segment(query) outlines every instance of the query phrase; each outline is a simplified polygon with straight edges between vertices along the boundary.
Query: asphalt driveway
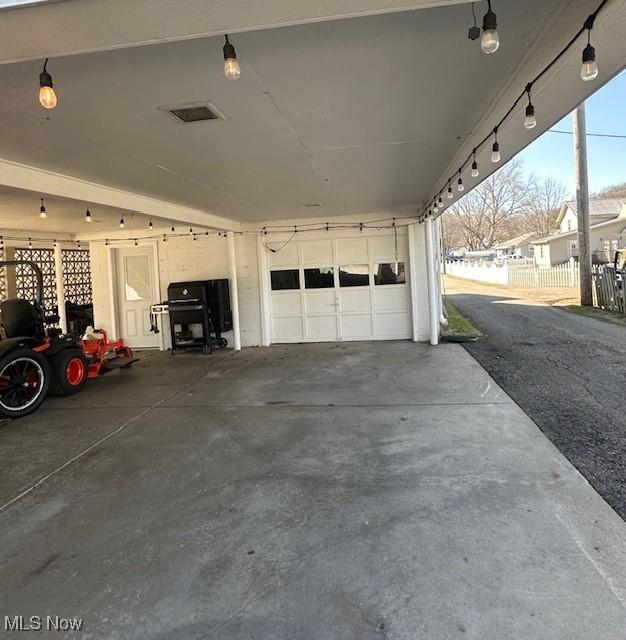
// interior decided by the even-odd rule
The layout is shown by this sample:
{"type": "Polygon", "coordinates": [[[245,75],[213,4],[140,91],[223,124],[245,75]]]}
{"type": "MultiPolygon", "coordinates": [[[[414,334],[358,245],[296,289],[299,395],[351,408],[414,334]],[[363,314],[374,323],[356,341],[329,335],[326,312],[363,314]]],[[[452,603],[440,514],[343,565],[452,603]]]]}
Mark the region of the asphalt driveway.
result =
{"type": "Polygon", "coordinates": [[[224,639],[308,640],[427,639],[623,640],[626,623],[626,525],[461,346],[394,342],[279,346],[211,356],[154,354],[132,369],[93,382],[79,397],[48,401],[38,413],[0,429],[0,446],[3,496],[0,511],[0,625],[17,616],[63,616],[83,619],[80,633],[46,633],[44,637],[159,640],[224,639]]]}
{"type": "Polygon", "coordinates": [[[502,287],[448,277],[446,285],[450,301],[486,335],[482,341],[464,345],[505,391],[516,401],[558,448],[622,517],[626,519],[626,326],[583,316],[516,296],[502,287]]]}

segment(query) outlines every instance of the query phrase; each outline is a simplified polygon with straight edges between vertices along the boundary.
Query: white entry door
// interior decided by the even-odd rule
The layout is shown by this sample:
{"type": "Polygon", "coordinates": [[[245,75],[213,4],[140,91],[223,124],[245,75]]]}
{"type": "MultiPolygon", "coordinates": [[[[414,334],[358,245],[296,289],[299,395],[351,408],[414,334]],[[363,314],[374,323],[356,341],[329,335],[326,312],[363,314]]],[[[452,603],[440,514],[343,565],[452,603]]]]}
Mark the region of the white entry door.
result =
{"type": "Polygon", "coordinates": [[[120,335],[128,345],[134,348],[159,348],[158,336],[149,330],[150,326],[150,305],[157,301],[154,268],[154,257],[152,247],[136,247],[138,248],[117,249],[118,315],[120,335]]]}
{"type": "Polygon", "coordinates": [[[380,234],[368,237],[361,233],[357,238],[318,239],[293,241],[282,247],[277,243],[278,252],[269,254],[270,274],[272,331],[272,341],[277,343],[363,340],[405,339],[411,336],[410,292],[408,285],[408,243],[406,233],[380,234]]]}

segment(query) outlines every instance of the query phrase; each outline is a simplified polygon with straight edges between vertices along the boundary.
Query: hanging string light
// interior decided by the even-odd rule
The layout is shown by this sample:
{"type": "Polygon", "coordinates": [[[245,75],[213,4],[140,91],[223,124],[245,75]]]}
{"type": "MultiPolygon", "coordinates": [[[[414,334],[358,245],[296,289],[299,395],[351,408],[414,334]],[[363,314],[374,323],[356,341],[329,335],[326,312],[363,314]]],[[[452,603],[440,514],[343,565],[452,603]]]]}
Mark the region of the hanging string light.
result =
{"type": "Polygon", "coordinates": [[[121,217],[119,224],[119,226],[122,230],[123,229],[125,225],[124,218],[125,217],[121,217]]]}
{"type": "Polygon", "coordinates": [[[190,235],[194,235],[193,230],[192,226],[191,228],[190,226],[189,233],[190,235]]]}
{"type": "Polygon", "coordinates": [[[32,240],[29,236],[28,241],[28,248],[31,249],[33,248],[32,240]]]}
{"type": "Polygon", "coordinates": [[[479,171],[477,162],[476,157],[476,148],[474,148],[472,154],[473,161],[471,167],[471,177],[476,178],[480,176],[480,171],[479,171]]]}
{"type": "Polygon", "coordinates": [[[153,230],[153,224],[151,220],[149,222],[149,230],[153,230]]]}
{"type": "Polygon", "coordinates": [[[175,228],[173,224],[171,227],[171,233],[175,233],[175,228]]]}
{"type": "Polygon", "coordinates": [[[595,14],[591,14],[586,21],[584,27],[587,31],[587,44],[583,51],[582,57],[581,78],[585,81],[592,81],[598,76],[599,70],[596,61],[596,56],[595,49],[590,42],[591,32],[593,28],[595,19],[595,14]]]}
{"type": "Polygon", "coordinates": [[[492,150],[491,159],[492,163],[496,163],[500,162],[501,158],[500,149],[498,140],[497,136],[498,132],[498,127],[495,127],[493,131],[494,137],[494,142],[492,146],[492,150]]]}
{"type": "Polygon", "coordinates": [[[87,208],[85,215],[85,222],[87,223],[91,223],[92,221],[92,219],[89,208],[88,210],[87,208]]]}
{"type": "Polygon", "coordinates": [[[53,239],[53,247],[56,248],[58,246],[57,243],[56,239],[53,239]]]}
{"type": "Polygon", "coordinates": [[[109,240],[107,239],[105,239],[105,247],[108,247],[109,245],[109,240]]]}
{"type": "Polygon", "coordinates": [[[41,198],[40,214],[39,215],[41,219],[46,219],[47,217],[47,213],[43,198],[41,198]]]}
{"type": "Polygon", "coordinates": [[[457,188],[458,192],[463,192],[464,190],[464,186],[461,173],[461,171],[460,169],[458,175],[457,188]]]}
{"type": "Polygon", "coordinates": [[[497,29],[497,18],[492,9],[491,0],[487,0],[488,4],[488,10],[483,19],[483,34],[481,40],[481,48],[484,53],[489,54],[495,53],[498,49],[500,44],[497,29]]]}
{"type": "Polygon", "coordinates": [[[239,78],[241,74],[240,64],[237,60],[236,52],[234,47],[230,42],[227,34],[225,34],[225,43],[223,47],[224,61],[224,72],[226,77],[231,80],[235,80],[239,78]]]}
{"type": "Polygon", "coordinates": [[[43,69],[39,76],[39,85],[40,85],[38,98],[41,106],[47,109],[54,109],[57,104],[57,97],[53,87],[53,82],[51,74],[47,70],[48,57],[46,58],[44,64],[43,69]]]}
{"type": "Polygon", "coordinates": [[[164,233],[163,235],[162,240],[165,244],[167,241],[167,237],[164,233]]]}
{"type": "Polygon", "coordinates": [[[526,108],[525,113],[524,127],[529,130],[535,128],[537,123],[535,115],[535,108],[532,103],[531,96],[531,91],[532,85],[530,82],[526,87],[526,91],[528,98],[528,104],[526,108]]]}
{"type": "Polygon", "coordinates": [[[196,234],[192,234],[193,240],[193,242],[197,242],[197,239],[196,234]]]}
{"type": "Polygon", "coordinates": [[[453,193],[451,184],[451,180],[449,180],[448,183],[447,198],[449,199],[453,199],[453,193]]]}

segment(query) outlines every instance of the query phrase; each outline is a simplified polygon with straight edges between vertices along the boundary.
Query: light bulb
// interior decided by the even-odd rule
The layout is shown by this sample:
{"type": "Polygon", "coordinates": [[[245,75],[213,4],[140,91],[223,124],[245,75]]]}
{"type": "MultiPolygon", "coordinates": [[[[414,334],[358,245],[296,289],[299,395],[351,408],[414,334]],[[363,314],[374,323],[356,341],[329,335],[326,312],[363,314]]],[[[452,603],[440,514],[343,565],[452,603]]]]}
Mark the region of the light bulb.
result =
{"type": "Polygon", "coordinates": [[[224,63],[224,72],[226,77],[231,80],[235,80],[239,78],[241,74],[241,69],[239,64],[236,58],[227,58],[224,63]]]}
{"type": "Polygon", "coordinates": [[[490,54],[495,53],[499,47],[499,37],[496,29],[489,29],[483,33],[481,40],[481,48],[485,54],[490,54]]]}
{"type": "Polygon", "coordinates": [[[42,86],[39,90],[39,101],[42,107],[48,109],[52,109],[56,107],[57,103],[57,97],[55,92],[53,88],[48,86],[42,86]]]}
{"type": "Polygon", "coordinates": [[[28,248],[31,249],[32,249],[32,241],[30,237],[28,239],[28,248]]]}
{"type": "Polygon", "coordinates": [[[439,210],[438,209],[438,205],[436,201],[435,201],[433,205],[434,212],[435,211],[439,210]]]}
{"type": "Polygon", "coordinates": [[[152,230],[153,230],[153,224],[151,220],[150,219],[149,225],[149,229],[152,230]]]}
{"type": "Polygon", "coordinates": [[[534,106],[530,100],[530,85],[527,86],[529,103],[526,108],[525,113],[524,127],[529,130],[534,128],[537,123],[535,115],[535,110],[534,106]]]}
{"type": "Polygon", "coordinates": [[[481,48],[485,54],[490,54],[495,53],[499,47],[499,38],[497,30],[497,21],[496,14],[492,11],[490,1],[489,3],[489,8],[483,19],[483,34],[481,40],[481,48]]]}
{"type": "Polygon", "coordinates": [[[493,144],[491,157],[491,161],[494,163],[498,163],[501,159],[501,155],[499,149],[499,145],[497,142],[493,144]]]}
{"type": "Polygon", "coordinates": [[[581,73],[582,80],[587,81],[592,81],[598,76],[599,72],[598,66],[596,62],[595,49],[591,44],[588,44],[583,51],[581,73]]]}
{"type": "Polygon", "coordinates": [[[453,199],[453,192],[451,186],[449,186],[448,189],[447,195],[448,199],[453,199]]]}
{"type": "Polygon", "coordinates": [[[479,177],[480,173],[478,167],[477,161],[474,159],[472,163],[471,171],[471,175],[474,179],[475,178],[479,177]]]}
{"type": "Polygon", "coordinates": [[[224,58],[224,72],[226,77],[231,80],[235,80],[239,78],[241,74],[240,66],[236,58],[236,54],[234,46],[228,41],[228,35],[225,35],[225,44],[223,48],[224,58]]]}
{"type": "Polygon", "coordinates": [[[459,192],[463,192],[464,190],[464,185],[461,177],[459,177],[457,185],[457,189],[459,192]]]}
{"type": "Polygon", "coordinates": [[[43,200],[42,198],[42,203],[40,207],[40,218],[43,220],[47,218],[47,213],[45,205],[43,204],[43,200]]]}
{"type": "Polygon", "coordinates": [[[53,87],[53,82],[51,74],[46,70],[48,60],[46,58],[42,72],[40,73],[39,80],[40,87],[39,92],[39,101],[42,107],[49,109],[55,108],[57,104],[57,97],[53,87]]]}
{"type": "Polygon", "coordinates": [[[91,223],[92,221],[91,215],[89,210],[87,210],[85,216],[85,222],[87,223],[91,223]]]}
{"type": "Polygon", "coordinates": [[[197,238],[195,234],[193,234],[193,241],[196,242],[197,242],[197,238]]]}
{"type": "Polygon", "coordinates": [[[124,227],[124,221],[123,216],[120,220],[119,226],[122,230],[124,227]]]}

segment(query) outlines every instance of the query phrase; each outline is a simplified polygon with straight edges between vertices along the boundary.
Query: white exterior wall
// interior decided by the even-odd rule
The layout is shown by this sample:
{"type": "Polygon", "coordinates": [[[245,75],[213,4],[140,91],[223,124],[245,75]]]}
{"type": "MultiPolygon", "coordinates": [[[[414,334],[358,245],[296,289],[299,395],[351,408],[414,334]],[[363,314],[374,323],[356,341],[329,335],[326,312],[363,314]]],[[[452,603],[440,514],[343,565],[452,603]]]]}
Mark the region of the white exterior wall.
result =
{"type": "MultiPolygon", "coordinates": [[[[193,242],[190,237],[169,238],[166,243],[161,242],[159,230],[155,230],[161,299],[167,299],[167,287],[170,282],[219,278],[229,278],[229,270],[227,241],[214,236],[206,237],[199,233],[197,243],[193,242]]],[[[257,346],[263,344],[261,315],[260,270],[264,261],[258,252],[258,235],[253,232],[265,226],[289,226],[311,222],[319,222],[319,219],[305,220],[301,219],[248,223],[241,234],[236,235],[236,251],[242,347],[257,346]]],[[[100,241],[90,243],[95,323],[115,337],[115,284],[111,269],[112,247],[107,247],[100,241]]],[[[416,225],[413,238],[416,264],[410,271],[417,297],[411,306],[414,317],[415,338],[420,341],[427,341],[429,337],[428,324],[428,303],[425,256],[424,225],[416,225]]],[[[302,238],[359,237],[359,229],[345,229],[340,231],[302,232],[302,238]]],[[[349,216],[331,219],[331,223],[360,222],[387,217],[384,213],[365,216],[349,216]]],[[[166,314],[160,320],[164,348],[170,347],[169,327],[166,314]]],[[[273,243],[280,240],[282,236],[270,232],[266,238],[273,243]]],[[[232,332],[224,335],[232,345],[232,332]]],[[[399,225],[407,222],[398,221],[399,225]]]]}

